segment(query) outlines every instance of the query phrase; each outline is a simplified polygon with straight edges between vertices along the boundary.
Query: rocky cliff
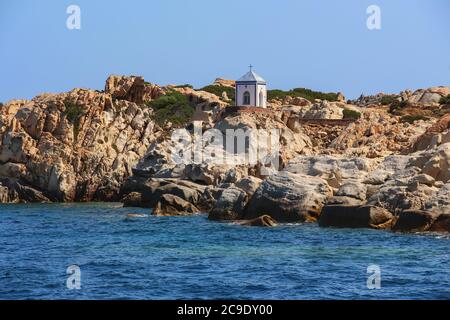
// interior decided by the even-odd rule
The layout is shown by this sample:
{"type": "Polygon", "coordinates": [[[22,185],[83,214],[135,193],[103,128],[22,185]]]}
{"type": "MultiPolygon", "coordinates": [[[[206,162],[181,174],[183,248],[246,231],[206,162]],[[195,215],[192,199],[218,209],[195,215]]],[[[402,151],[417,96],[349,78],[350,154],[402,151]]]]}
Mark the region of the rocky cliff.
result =
{"type": "Polygon", "coordinates": [[[118,192],[123,182],[132,172],[132,168],[147,151],[148,147],[153,140],[155,127],[151,117],[152,110],[142,104],[143,100],[150,100],[163,93],[156,85],[144,84],[143,78],[111,76],[108,80],[104,92],[81,89],[75,89],[69,92],[60,94],[44,94],[29,100],[14,100],[4,105],[0,111],[0,164],[1,198],[3,202],[66,201],[116,200],[118,192]]]}

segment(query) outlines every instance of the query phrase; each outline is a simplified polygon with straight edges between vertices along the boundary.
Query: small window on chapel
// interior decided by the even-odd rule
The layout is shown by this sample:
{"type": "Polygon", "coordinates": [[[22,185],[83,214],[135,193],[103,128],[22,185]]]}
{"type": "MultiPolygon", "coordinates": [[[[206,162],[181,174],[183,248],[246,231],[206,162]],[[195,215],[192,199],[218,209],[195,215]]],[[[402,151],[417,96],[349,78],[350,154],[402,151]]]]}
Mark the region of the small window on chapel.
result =
{"type": "Polygon", "coordinates": [[[247,91],[245,91],[243,95],[243,105],[250,105],[250,93],[247,91]]]}

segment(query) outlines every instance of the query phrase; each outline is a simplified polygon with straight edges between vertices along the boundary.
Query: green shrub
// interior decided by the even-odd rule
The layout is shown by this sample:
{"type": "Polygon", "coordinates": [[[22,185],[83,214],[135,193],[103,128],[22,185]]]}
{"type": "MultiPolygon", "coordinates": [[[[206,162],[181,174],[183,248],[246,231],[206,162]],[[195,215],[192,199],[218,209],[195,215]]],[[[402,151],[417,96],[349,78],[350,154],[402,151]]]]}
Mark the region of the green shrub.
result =
{"type": "Polygon", "coordinates": [[[450,104],[446,106],[444,104],[442,108],[434,108],[432,111],[432,116],[437,117],[442,117],[447,115],[450,114],[450,104]]]}
{"type": "Polygon", "coordinates": [[[427,120],[428,118],[428,117],[421,115],[405,115],[401,117],[401,122],[414,123],[415,121],[422,120],[427,120]]]}
{"type": "Polygon", "coordinates": [[[401,109],[408,107],[412,106],[411,105],[409,102],[405,101],[400,101],[396,100],[390,105],[389,110],[390,113],[393,113],[398,110],[401,109]]]}
{"type": "Polygon", "coordinates": [[[0,104],[0,108],[4,106],[4,105],[1,101],[0,104]]]}
{"type": "Polygon", "coordinates": [[[84,113],[81,107],[74,103],[68,100],[67,99],[64,103],[65,107],[65,111],[63,113],[68,121],[73,124],[73,132],[75,140],[76,141],[80,128],[80,119],[84,114],[84,113]]]}
{"type": "Polygon", "coordinates": [[[277,99],[282,100],[286,97],[290,95],[288,91],[285,91],[277,89],[272,89],[274,90],[268,90],[267,92],[267,96],[268,100],[277,99]]]}
{"type": "Polygon", "coordinates": [[[231,87],[224,86],[218,85],[209,85],[197,90],[205,91],[214,94],[219,97],[221,98],[222,97],[222,93],[225,91],[232,104],[234,104],[235,98],[235,88],[231,87]]]}
{"type": "Polygon", "coordinates": [[[176,88],[189,88],[193,89],[193,86],[190,84],[184,84],[182,85],[178,85],[174,87],[176,88]]]}
{"type": "Polygon", "coordinates": [[[359,119],[361,117],[361,113],[357,111],[345,108],[344,107],[343,114],[343,119],[359,119]]]}
{"type": "Polygon", "coordinates": [[[395,102],[396,101],[398,101],[395,96],[394,96],[386,95],[388,96],[383,96],[380,101],[382,105],[389,105],[395,102]]]}
{"type": "Polygon", "coordinates": [[[446,104],[450,104],[450,94],[446,96],[441,98],[440,101],[439,101],[441,105],[446,104]]]}
{"type": "Polygon", "coordinates": [[[82,109],[77,105],[69,101],[65,101],[67,102],[64,102],[65,107],[65,111],[64,113],[69,122],[70,122],[73,124],[75,123],[77,119],[83,115],[82,109]]]}
{"type": "Polygon", "coordinates": [[[162,126],[168,121],[177,126],[181,126],[186,124],[191,121],[194,111],[194,106],[189,101],[187,97],[180,93],[175,91],[171,91],[155,100],[145,103],[154,110],[154,120],[158,125],[162,126]]]}
{"type": "Polygon", "coordinates": [[[303,88],[294,88],[294,89],[287,91],[276,89],[272,90],[268,90],[267,94],[269,100],[274,99],[278,99],[282,100],[288,96],[295,97],[301,97],[307,99],[312,102],[316,99],[326,100],[331,101],[337,101],[338,95],[337,93],[326,93],[315,91],[309,89],[303,88]]]}

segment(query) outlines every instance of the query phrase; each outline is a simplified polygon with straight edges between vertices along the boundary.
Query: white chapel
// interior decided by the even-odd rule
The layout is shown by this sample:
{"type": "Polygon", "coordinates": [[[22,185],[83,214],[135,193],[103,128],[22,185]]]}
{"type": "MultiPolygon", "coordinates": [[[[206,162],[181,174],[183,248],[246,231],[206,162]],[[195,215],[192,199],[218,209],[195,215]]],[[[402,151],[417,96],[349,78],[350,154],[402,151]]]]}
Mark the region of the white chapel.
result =
{"type": "Polygon", "coordinates": [[[236,106],[258,107],[265,108],[267,107],[267,94],[266,81],[260,76],[256,74],[253,70],[252,66],[250,66],[250,71],[236,81],[236,106]]]}

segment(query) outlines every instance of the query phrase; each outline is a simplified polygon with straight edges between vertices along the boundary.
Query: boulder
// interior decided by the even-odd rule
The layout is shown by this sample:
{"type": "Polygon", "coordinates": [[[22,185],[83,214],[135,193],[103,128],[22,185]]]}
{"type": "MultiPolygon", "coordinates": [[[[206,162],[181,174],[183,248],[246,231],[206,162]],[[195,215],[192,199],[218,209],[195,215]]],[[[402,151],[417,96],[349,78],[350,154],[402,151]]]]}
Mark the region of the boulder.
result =
{"type": "Polygon", "coordinates": [[[195,205],[201,202],[201,196],[205,189],[200,186],[188,181],[178,180],[180,181],[175,180],[168,183],[158,181],[153,193],[143,194],[144,199],[153,200],[159,201],[160,196],[164,194],[171,194],[176,196],[195,205]]]}
{"type": "Polygon", "coordinates": [[[342,156],[326,155],[322,155],[318,156],[299,156],[291,160],[286,167],[285,170],[293,173],[319,177],[326,180],[331,187],[335,188],[339,188],[343,182],[348,179],[353,179],[357,178],[361,180],[368,175],[374,165],[375,161],[361,157],[355,157],[351,158],[342,156]]]}
{"type": "Polygon", "coordinates": [[[442,186],[436,194],[432,196],[429,200],[425,205],[425,209],[434,212],[442,214],[445,214],[450,213],[450,182],[447,182],[446,184],[442,186]]]}
{"type": "Polygon", "coordinates": [[[413,92],[409,92],[407,95],[406,100],[411,103],[416,104],[433,105],[437,105],[442,97],[450,93],[450,87],[439,86],[441,87],[435,87],[424,89],[419,89],[413,92]]]}
{"type": "Polygon", "coordinates": [[[229,183],[233,183],[240,179],[244,174],[246,170],[243,165],[239,166],[230,165],[224,164],[205,163],[201,164],[187,164],[184,169],[184,178],[192,181],[198,183],[206,185],[216,185],[224,182],[229,183]]]}
{"type": "Polygon", "coordinates": [[[337,196],[344,196],[349,197],[363,201],[366,200],[367,187],[363,183],[356,181],[346,181],[340,186],[338,190],[335,194],[337,196]]]}
{"type": "Polygon", "coordinates": [[[201,212],[197,207],[185,200],[179,197],[172,194],[165,194],[161,196],[152,213],[152,215],[159,216],[172,216],[189,215],[196,214],[201,212]]]}
{"type": "Polygon", "coordinates": [[[328,200],[327,205],[332,205],[351,206],[359,206],[365,203],[364,202],[364,201],[351,197],[345,196],[334,196],[328,200]]]}
{"type": "Polygon", "coordinates": [[[294,222],[315,221],[318,217],[324,204],[333,192],[324,179],[287,172],[279,172],[278,174],[268,177],[259,187],[250,200],[244,214],[244,219],[253,219],[265,214],[280,222],[294,222]]]}
{"type": "Polygon", "coordinates": [[[128,204],[139,204],[139,206],[146,208],[154,208],[163,194],[168,194],[174,195],[186,201],[195,205],[201,205],[202,201],[202,195],[205,191],[205,187],[189,181],[174,179],[162,179],[133,177],[133,178],[128,179],[122,189],[122,193],[124,194],[123,200],[128,204]],[[131,193],[136,193],[140,194],[140,198],[135,194],[128,196],[131,193]],[[133,200],[137,198],[137,202],[133,200]]]}
{"type": "Polygon", "coordinates": [[[359,181],[351,179],[342,182],[342,184],[332,198],[328,202],[327,204],[332,205],[332,204],[350,206],[356,206],[364,204],[366,199],[367,191],[367,186],[359,181]]]}
{"type": "Polygon", "coordinates": [[[42,192],[32,187],[26,185],[18,184],[15,189],[21,202],[34,203],[48,203],[52,201],[42,192]]]}
{"type": "Polygon", "coordinates": [[[211,185],[215,183],[216,178],[207,165],[201,165],[189,164],[185,166],[184,174],[186,178],[194,182],[203,183],[201,184],[211,185]]]}
{"type": "Polygon", "coordinates": [[[214,207],[210,213],[208,217],[211,220],[234,220],[238,219],[242,216],[248,197],[246,193],[242,190],[238,188],[234,187],[230,187],[222,191],[222,192],[214,207]]]}
{"type": "Polygon", "coordinates": [[[418,102],[422,104],[439,103],[439,102],[442,97],[442,96],[437,93],[429,92],[425,92],[418,102]]]}
{"type": "Polygon", "coordinates": [[[445,143],[438,147],[436,151],[431,154],[430,155],[429,159],[425,164],[423,168],[422,172],[430,176],[436,180],[444,182],[444,183],[450,180],[450,143],[445,143]]]}
{"type": "Polygon", "coordinates": [[[149,101],[159,97],[163,94],[163,90],[159,87],[155,85],[148,83],[144,82],[144,78],[137,76],[123,76],[111,75],[106,81],[105,88],[105,92],[110,94],[113,99],[125,100],[141,104],[145,101],[149,101]]]}
{"type": "Polygon", "coordinates": [[[384,229],[390,227],[394,217],[390,212],[380,207],[368,206],[353,206],[331,205],[327,205],[323,209],[319,219],[319,226],[324,227],[358,228],[369,228],[384,229]]]}
{"type": "Polygon", "coordinates": [[[448,214],[442,214],[437,217],[432,224],[430,228],[430,231],[437,232],[450,232],[450,213],[448,214]]]}
{"type": "Polygon", "coordinates": [[[246,192],[249,197],[251,197],[256,191],[261,184],[262,180],[258,178],[252,176],[248,176],[248,177],[243,178],[236,182],[235,185],[236,187],[241,189],[246,192]]]}
{"type": "Polygon", "coordinates": [[[416,183],[404,185],[403,186],[401,181],[391,180],[383,186],[367,200],[367,204],[378,206],[385,208],[392,212],[397,213],[407,210],[418,210],[424,208],[431,198],[436,194],[437,190],[435,187],[429,187],[429,186],[416,183]],[[395,185],[395,183],[399,183],[401,185],[395,185]]]}
{"type": "Polygon", "coordinates": [[[399,214],[398,218],[392,229],[393,231],[406,232],[421,232],[428,231],[432,225],[437,216],[437,215],[428,211],[416,210],[405,210],[399,214]]]}
{"type": "Polygon", "coordinates": [[[221,97],[223,101],[229,102],[233,101],[228,97],[228,95],[226,91],[223,91],[221,97]]]}
{"type": "Polygon", "coordinates": [[[435,179],[432,177],[426,174],[420,174],[418,175],[413,177],[411,181],[413,183],[417,183],[426,185],[432,187],[435,183],[435,179]]]}
{"type": "Polygon", "coordinates": [[[120,201],[123,203],[124,207],[143,207],[144,205],[142,202],[142,198],[141,193],[137,192],[132,192],[128,194],[120,201]]]}
{"type": "Polygon", "coordinates": [[[304,114],[303,118],[308,119],[343,119],[343,108],[339,107],[336,103],[332,103],[325,100],[315,104],[310,107],[304,114]]]}
{"type": "Polygon", "coordinates": [[[412,151],[416,151],[425,150],[429,148],[432,148],[444,143],[450,142],[450,136],[449,132],[450,126],[450,115],[448,114],[440,119],[435,123],[428,128],[423,134],[416,139],[412,148],[412,151]]]}
{"type": "Polygon", "coordinates": [[[283,105],[295,106],[299,106],[303,107],[308,106],[308,107],[311,106],[311,102],[307,99],[300,97],[295,97],[287,96],[282,100],[283,105]]]}
{"type": "Polygon", "coordinates": [[[6,187],[0,184],[0,203],[6,203],[10,202],[9,189],[6,187]]]}
{"type": "Polygon", "coordinates": [[[12,178],[5,178],[0,180],[0,191],[2,194],[0,203],[48,203],[54,201],[55,199],[50,197],[40,190],[28,184],[24,181],[12,178]]]}
{"type": "Polygon", "coordinates": [[[213,84],[214,85],[233,88],[235,87],[235,80],[230,80],[222,78],[216,78],[213,84]]]}
{"type": "Polygon", "coordinates": [[[408,98],[406,99],[411,103],[416,103],[428,105],[429,104],[438,104],[441,98],[449,93],[450,93],[450,88],[448,87],[441,86],[439,87],[434,87],[426,89],[419,89],[410,94],[408,98]]]}
{"type": "Polygon", "coordinates": [[[243,175],[242,168],[234,167],[226,171],[223,178],[222,183],[235,183],[242,178],[243,175]]]}
{"type": "Polygon", "coordinates": [[[197,108],[198,108],[204,111],[212,111],[216,108],[220,109],[228,105],[228,102],[223,101],[220,97],[212,93],[206,91],[198,90],[193,89],[187,86],[181,87],[173,86],[169,89],[177,91],[182,94],[188,98],[190,102],[196,104],[197,108]]]}
{"type": "Polygon", "coordinates": [[[243,226],[249,226],[268,227],[272,227],[277,226],[277,222],[274,219],[267,215],[264,215],[250,220],[246,220],[238,221],[237,223],[243,226]]]}

